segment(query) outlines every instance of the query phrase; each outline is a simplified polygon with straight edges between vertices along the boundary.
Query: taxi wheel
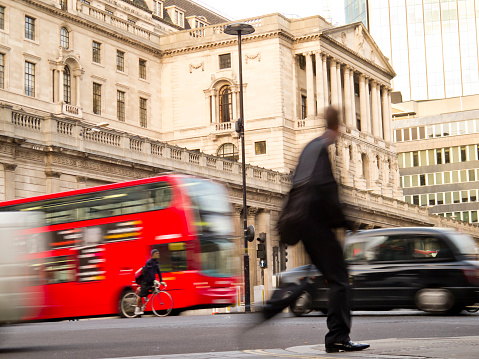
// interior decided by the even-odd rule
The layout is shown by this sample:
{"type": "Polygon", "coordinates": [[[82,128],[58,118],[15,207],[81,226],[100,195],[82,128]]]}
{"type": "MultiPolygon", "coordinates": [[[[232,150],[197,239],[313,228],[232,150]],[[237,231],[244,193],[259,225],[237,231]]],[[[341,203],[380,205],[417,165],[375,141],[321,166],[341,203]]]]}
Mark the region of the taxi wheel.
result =
{"type": "Polygon", "coordinates": [[[312,310],[312,298],[311,294],[307,291],[304,291],[296,300],[293,304],[290,305],[290,308],[294,315],[298,317],[310,313],[312,310]]]}
{"type": "Polygon", "coordinates": [[[420,290],[416,293],[415,300],[417,308],[424,311],[428,312],[443,313],[452,313],[456,312],[458,307],[454,305],[455,303],[455,299],[453,295],[449,290],[442,288],[425,288],[420,290]]]}

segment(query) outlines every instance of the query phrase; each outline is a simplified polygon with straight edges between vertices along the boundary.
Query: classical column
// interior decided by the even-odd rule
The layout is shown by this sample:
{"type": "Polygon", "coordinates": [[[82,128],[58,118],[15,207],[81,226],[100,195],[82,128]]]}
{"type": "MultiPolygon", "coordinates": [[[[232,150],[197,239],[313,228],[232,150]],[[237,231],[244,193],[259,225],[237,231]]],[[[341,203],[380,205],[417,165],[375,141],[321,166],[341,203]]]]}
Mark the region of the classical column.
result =
{"type": "Polygon", "coordinates": [[[329,91],[328,80],[327,61],[327,57],[325,54],[322,58],[322,66],[323,72],[322,70],[323,76],[323,85],[324,101],[324,105],[325,107],[329,105],[329,91]]]}
{"type": "Polygon", "coordinates": [[[384,134],[384,140],[388,142],[391,141],[391,115],[389,109],[390,111],[390,90],[385,87],[383,87],[383,114],[384,134]]]}
{"type": "Polygon", "coordinates": [[[315,52],[316,64],[316,87],[317,93],[316,97],[317,101],[317,113],[318,115],[322,114],[325,106],[324,97],[323,73],[323,61],[320,52],[315,52]]]}
{"type": "Polygon", "coordinates": [[[367,108],[366,101],[366,92],[365,79],[364,75],[360,74],[359,76],[360,108],[360,116],[361,132],[367,133],[369,131],[368,124],[367,108]]]}
{"type": "Polygon", "coordinates": [[[331,94],[331,104],[336,107],[338,107],[338,98],[337,81],[336,76],[337,78],[336,61],[333,59],[331,59],[330,64],[330,74],[331,94]]]}
{"type": "Polygon", "coordinates": [[[377,93],[378,113],[378,122],[379,136],[380,138],[384,138],[383,131],[382,107],[381,94],[381,86],[379,83],[375,86],[377,86],[377,93]]]}
{"type": "Polygon", "coordinates": [[[345,108],[344,115],[344,121],[347,126],[351,127],[352,123],[351,102],[350,80],[350,73],[349,68],[345,65],[344,72],[344,94],[345,99],[344,108],[345,108]]]}
{"type": "Polygon", "coordinates": [[[371,97],[370,90],[369,79],[367,78],[365,78],[366,92],[366,119],[368,124],[367,126],[369,135],[372,131],[371,116],[371,97]]]}
{"type": "Polygon", "coordinates": [[[297,58],[295,54],[293,54],[293,86],[292,90],[293,102],[293,121],[296,121],[298,118],[298,98],[299,92],[297,88],[297,80],[298,82],[297,69],[298,65],[297,64],[297,58]]]}
{"type": "Polygon", "coordinates": [[[16,179],[15,170],[17,166],[16,164],[10,164],[4,163],[3,166],[4,172],[3,170],[4,180],[4,201],[16,199],[16,193],[15,189],[16,179]]]}
{"type": "Polygon", "coordinates": [[[58,99],[60,103],[63,103],[64,101],[64,75],[64,69],[62,68],[58,71],[59,75],[59,82],[58,80],[59,86],[59,90],[58,95],[59,95],[58,99]]]}
{"type": "Polygon", "coordinates": [[[77,70],[73,70],[73,74],[75,82],[75,94],[76,96],[74,105],[78,107],[81,107],[80,101],[81,97],[80,95],[81,93],[81,70],[79,69],[75,69],[77,70]]]}
{"type": "Polygon", "coordinates": [[[375,81],[371,81],[371,103],[372,121],[371,126],[372,124],[372,132],[373,136],[378,137],[379,137],[379,119],[378,115],[377,90],[376,82],[375,81]]]}
{"type": "Polygon", "coordinates": [[[351,108],[351,112],[352,128],[357,128],[356,113],[356,103],[355,99],[356,99],[355,93],[354,82],[354,71],[352,68],[350,71],[350,93],[351,103],[350,101],[351,108]]]}
{"type": "Polygon", "coordinates": [[[315,116],[315,109],[314,86],[314,76],[313,67],[312,52],[308,52],[303,54],[306,58],[306,72],[307,94],[307,118],[311,118],[315,116]]]}
{"type": "Polygon", "coordinates": [[[337,87],[338,93],[338,102],[339,118],[344,122],[343,100],[342,91],[341,69],[341,64],[339,63],[338,62],[336,69],[337,70],[337,74],[336,78],[338,83],[337,87]]]}

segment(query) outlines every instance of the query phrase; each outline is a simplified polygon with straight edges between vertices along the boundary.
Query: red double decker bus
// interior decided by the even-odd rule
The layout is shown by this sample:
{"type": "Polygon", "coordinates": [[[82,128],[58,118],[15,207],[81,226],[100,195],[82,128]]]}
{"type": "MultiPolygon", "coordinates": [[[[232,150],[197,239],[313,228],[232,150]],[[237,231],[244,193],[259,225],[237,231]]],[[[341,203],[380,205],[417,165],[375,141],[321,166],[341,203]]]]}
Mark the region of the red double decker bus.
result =
{"type": "Polygon", "coordinates": [[[239,264],[233,237],[233,226],[231,208],[225,188],[213,181],[187,176],[170,174],[162,176],[4,202],[0,204],[0,212],[11,211],[29,211],[45,213],[46,226],[34,229],[39,233],[47,233],[49,238],[44,248],[37,248],[34,255],[34,269],[43,274],[39,287],[43,293],[43,308],[38,316],[32,319],[75,318],[118,314],[121,298],[133,289],[134,272],[145,264],[153,248],[160,250],[160,268],[174,303],[173,314],[187,309],[216,308],[230,305],[235,302],[237,277],[239,264]]]}

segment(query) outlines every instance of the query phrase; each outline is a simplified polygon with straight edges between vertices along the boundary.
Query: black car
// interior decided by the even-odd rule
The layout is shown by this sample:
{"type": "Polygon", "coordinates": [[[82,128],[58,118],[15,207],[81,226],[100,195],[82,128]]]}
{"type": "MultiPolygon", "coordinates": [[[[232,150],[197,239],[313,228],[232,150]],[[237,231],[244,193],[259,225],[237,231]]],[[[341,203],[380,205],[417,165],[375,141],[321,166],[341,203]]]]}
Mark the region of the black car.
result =
{"type": "MultiPolygon", "coordinates": [[[[346,238],[344,248],[345,258],[349,265],[350,283],[352,287],[352,310],[387,310],[401,308],[416,308],[427,312],[458,313],[464,309],[473,307],[479,300],[479,250],[474,240],[469,236],[452,229],[440,228],[398,228],[361,231],[356,234],[346,238]]],[[[311,285],[290,307],[293,313],[298,316],[317,310],[327,313],[327,285],[320,272],[312,265],[306,265],[283,272],[279,276],[279,287],[284,287],[299,282],[301,278],[307,277],[311,278],[311,285]]]]}

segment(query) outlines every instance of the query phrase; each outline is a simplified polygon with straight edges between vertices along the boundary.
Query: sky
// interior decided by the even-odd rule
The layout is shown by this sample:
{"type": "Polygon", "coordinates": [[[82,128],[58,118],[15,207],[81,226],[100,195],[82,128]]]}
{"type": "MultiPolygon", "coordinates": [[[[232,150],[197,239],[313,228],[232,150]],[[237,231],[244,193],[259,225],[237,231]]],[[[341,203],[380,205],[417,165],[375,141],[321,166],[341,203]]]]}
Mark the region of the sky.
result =
{"type": "Polygon", "coordinates": [[[314,15],[320,15],[326,18],[325,10],[329,8],[329,13],[334,25],[339,25],[344,24],[344,1],[342,0],[256,0],[244,0],[240,1],[222,0],[193,0],[196,2],[216,12],[233,20],[239,20],[278,12],[290,18],[297,18],[306,17],[314,15]]]}

